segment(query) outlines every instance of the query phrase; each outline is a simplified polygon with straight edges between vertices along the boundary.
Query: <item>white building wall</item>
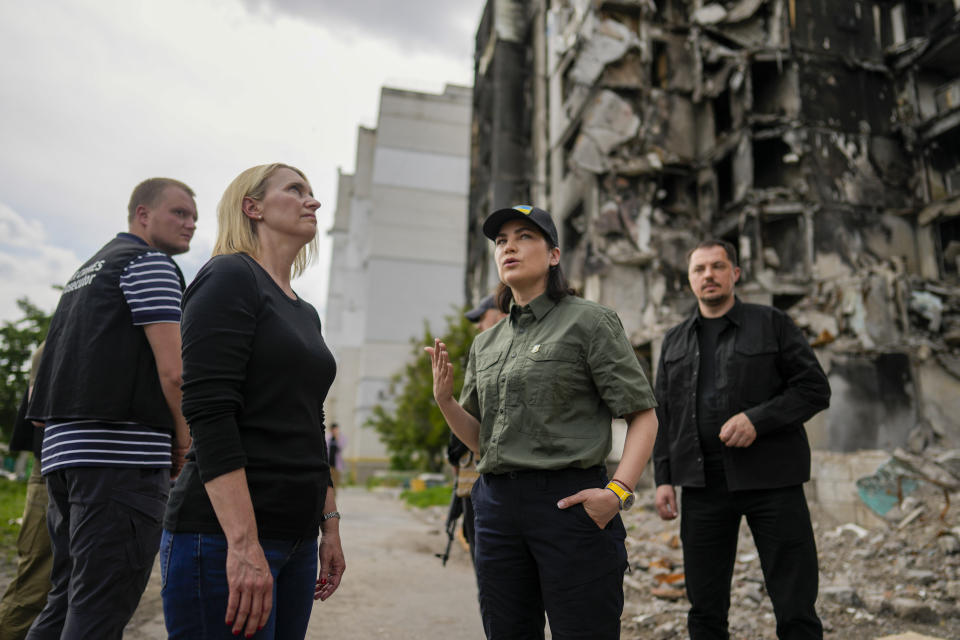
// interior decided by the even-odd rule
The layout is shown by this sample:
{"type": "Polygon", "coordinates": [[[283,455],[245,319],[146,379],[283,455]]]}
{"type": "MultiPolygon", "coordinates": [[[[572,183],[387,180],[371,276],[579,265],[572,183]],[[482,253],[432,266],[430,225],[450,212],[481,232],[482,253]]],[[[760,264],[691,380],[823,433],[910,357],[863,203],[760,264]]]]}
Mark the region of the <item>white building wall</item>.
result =
{"type": "Polygon", "coordinates": [[[328,424],[336,420],[347,439],[345,459],[358,477],[387,464],[388,455],[375,431],[363,425],[377,404],[389,405],[389,381],[411,358],[410,338],[421,337],[425,320],[438,331],[445,325],[445,318],[463,305],[462,288],[465,264],[471,94],[468,88],[448,86],[442,95],[383,88],[377,130],[359,128],[356,173],[340,177],[337,211],[331,233],[333,244],[326,326],[328,343],[338,359],[338,377],[327,399],[328,424]]]}

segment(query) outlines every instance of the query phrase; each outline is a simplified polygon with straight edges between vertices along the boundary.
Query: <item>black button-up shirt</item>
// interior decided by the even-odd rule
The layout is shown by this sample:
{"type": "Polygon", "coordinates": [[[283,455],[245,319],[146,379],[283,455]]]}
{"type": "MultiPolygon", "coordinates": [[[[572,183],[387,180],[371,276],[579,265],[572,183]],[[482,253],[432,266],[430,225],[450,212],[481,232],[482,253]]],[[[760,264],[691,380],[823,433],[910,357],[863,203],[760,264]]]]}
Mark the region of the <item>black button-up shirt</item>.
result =
{"type": "MultiPolygon", "coordinates": [[[[722,447],[725,476],[730,490],[769,488],[797,485],[810,479],[810,451],[803,423],[829,405],[830,389],[826,376],[804,336],[786,314],[773,307],[743,303],[738,299],[726,316],[732,326],[723,331],[717,341],[714,387],[718,397],[718,410],[724,421],[743,411],[757,430],[757,439],[746,448],[722,447]]],[[[657,485],[667,484],[697,487],[705,486],[703,455],[697,427],[697,396],[699,364],[698,337],[699,311],[695,310],[687,320],[669,330],[664,338],[655,383],[659,429],[654,450],[655,481],[657,485]]]]}

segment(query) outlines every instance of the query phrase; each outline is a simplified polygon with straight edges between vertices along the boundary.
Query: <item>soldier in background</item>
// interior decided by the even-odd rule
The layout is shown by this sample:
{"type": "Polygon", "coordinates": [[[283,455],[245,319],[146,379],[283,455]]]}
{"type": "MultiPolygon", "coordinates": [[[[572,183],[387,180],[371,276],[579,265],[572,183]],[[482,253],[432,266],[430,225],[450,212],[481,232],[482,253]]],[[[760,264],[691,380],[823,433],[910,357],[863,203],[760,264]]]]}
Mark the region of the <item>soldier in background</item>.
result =
{"type": "Polygon", "coordinates": [[[24,396],[14,427],[10,443],[10,451],[32,451],[34,456],[33,467],[28,480],[23,517],[17,540],[17,572],[0,601],[0,640],[23,640],[33,621],[45,606],[50,586],[50,576],[53,559],[50,539],[46,526],[46,512],[48,505],[48,495],[41,471],[40,453],[44,428],[36,426],[26,419],[27,403],[32,392],[43,347],[42,342],[32,356],[28,388],[24,396]]]}
{"type": "MultiPolygon", "coordinates": [[[[463,517],[462,532],[470,550],[471,561],[474,561],[474,545],[475,541],[474,518],[474,512],[471,497],[471,490],[478,476],[474,454],[451,432],[447,453],[448,460],[456,472],[456,480],[455,493],[462,500],[463,517]]],[[[498,309],[493,295],[488,295],[480,301],[477,307],[465,313],[465,317],[476,325],[479,334],[492,327],[506,315],[498,309]]]]}

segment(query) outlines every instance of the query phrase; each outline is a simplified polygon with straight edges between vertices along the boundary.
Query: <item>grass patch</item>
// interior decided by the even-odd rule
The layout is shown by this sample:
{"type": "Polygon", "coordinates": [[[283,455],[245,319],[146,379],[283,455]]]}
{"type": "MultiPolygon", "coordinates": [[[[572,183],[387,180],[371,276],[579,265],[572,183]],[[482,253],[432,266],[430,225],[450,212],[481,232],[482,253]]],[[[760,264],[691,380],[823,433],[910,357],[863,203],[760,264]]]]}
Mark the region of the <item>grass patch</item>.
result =
{"type": "Polygon", "coordinates": [[[371,476],[367,478],[365,485],[368,490],[380,487],[394,488],[401,487],[409,487],[411,480],[416,477],[417,472],[413,471],[403,471],[379,470],[371,476]]]}
{"type": "Polygon", "coordinates": [[[27,483],[13,481],[0,477],[0,561],[13,562],[16,558],[16,541],[20,528],[17,519],[22,518],[26,495],[27,483]]]}
{"type": "Polygon", "coordinates": [[[447,506],[450,504],[453,488],[452,486],[434,486],[421,491],[406,490],[401,492],[400,496],[409,505],[414,507],[423,508],[434,506],[447,506]]]}

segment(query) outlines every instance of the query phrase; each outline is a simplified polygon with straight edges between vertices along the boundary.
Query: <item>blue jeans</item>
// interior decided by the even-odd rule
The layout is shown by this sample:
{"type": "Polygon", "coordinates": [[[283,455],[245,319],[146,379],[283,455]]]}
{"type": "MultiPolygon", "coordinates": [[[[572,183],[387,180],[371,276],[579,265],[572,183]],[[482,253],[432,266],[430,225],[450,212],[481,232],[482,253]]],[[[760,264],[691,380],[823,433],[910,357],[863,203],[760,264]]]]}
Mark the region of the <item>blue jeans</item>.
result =
{"type": "MultiPolygon", "coordinates": [[[[227,542],[224,536],[219,534],[174,533],[163,530],[160,549],[163,609],[169,640],[185,640],[236,639],[225,620],[229,592],[226,575],[227,542]]],[[[273,605],[267,625],[252,637],[261,640],[303,640],[311,614],[318,567],[318,547],[316,538],[296,541],[259,540],[273,576],[273,605]]]]}

